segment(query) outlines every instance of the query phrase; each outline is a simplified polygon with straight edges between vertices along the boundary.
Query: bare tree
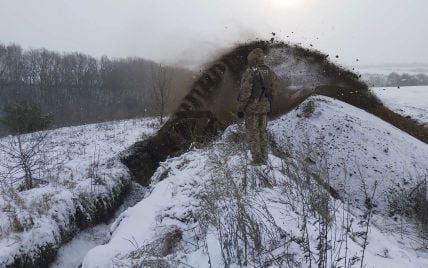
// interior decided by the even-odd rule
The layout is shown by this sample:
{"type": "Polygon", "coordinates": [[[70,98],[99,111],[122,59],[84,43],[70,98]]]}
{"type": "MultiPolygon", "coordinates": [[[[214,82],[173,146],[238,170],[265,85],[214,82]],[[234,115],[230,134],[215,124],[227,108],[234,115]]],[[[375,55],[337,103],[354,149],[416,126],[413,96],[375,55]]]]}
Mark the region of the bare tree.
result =
{"type": "Polygon", "coordinates": [[[44,154],[44,150],[47,140],[48,132],[38,132],[22,135],[20,134],[8,136],[5,142],[0,145],[0,153],[5,155],[4,161],[0,162],[0,165],[6,172],[7,177],[11,183],[24,181],[23,188],[30,189],[34,187],[35,174],[43,168],[46,163],[44,154]]]}
{"type": "Polygon", "coordinates": [[[160,119],[160,124],[162,124],[166,113],[166,110],[169,104],[171,96],[171,83],[173,75],[173,71],[166,67],[159,64],[159,66],[155,68],[152,67],[152,75],[151,79],[152,85],[152,100],[154,101],[153,105],[160,119]]]}
{"type": "Polygon", "coordinates": [[[33,104],[24,103],[17,103],[11,106],[4,107],[4,115],[0,118],[0,122],[6,126],[13,133],[8,138],[3,140],[0,144],[0,152],[3,156],[0,165],[6,173],[1,177],[7,177],[13,183],[17,181],[20,182],[24,179],[24,188],[29,189],[33,188],[34,174],[42,168],[46,162],[44,152],[46,147],[48,132],[39,130],[46,129],[50,122],[50,117],[42,115],[39,107],[33,104]]]}
{"type": "MultiPolygon", "coordinates": [[[[54,115],[53,124],[58,127],[122,119],[127,119],[145,115],[159,115],[162,111],[162,122],[172,106],[178,104],[186,94],[193,79],[194,73],[184,68],[160,66],[156,63],[141,58],[111,59],[105,56],[99,59],[78,52],[66,53],[60,53],[44,49],[36,49],[26,50],[16,44],[4,45],[0,43],[0,106],[23,101],[36,102],[42,107],[44,112],[54,115]],[[169,93],[169,87],[174,83],[174,89],[169,93]]],[[[0,124],[0,136],[11,133],[6,126],[0,124]]]]}

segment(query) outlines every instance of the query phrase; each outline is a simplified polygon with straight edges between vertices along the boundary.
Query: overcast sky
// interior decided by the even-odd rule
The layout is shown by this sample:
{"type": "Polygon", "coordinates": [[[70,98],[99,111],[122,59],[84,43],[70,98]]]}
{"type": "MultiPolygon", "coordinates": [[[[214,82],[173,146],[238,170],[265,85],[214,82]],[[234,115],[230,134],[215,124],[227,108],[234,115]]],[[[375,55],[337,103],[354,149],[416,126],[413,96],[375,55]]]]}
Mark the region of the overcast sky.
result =
{"type": "Polygon", "coordinates": [[[306,46],[310,44],[327,53],[340,56],[339,62],[346,65],[354,65],[356,58],[360,59],[359,64],[406,63],[428,63],[428,0],[422,0],[67,0],[0,0],[0,43],[15,43],[27,48],[46,48],[63,52],[68,51],[78,51],[97,56],[105,55],[112,57],[138,56],[164,62],[190,65],[207,60],[221,49],[228,47],[237,42],[258,38],[270,38],[270,32],[276,32],[278,37],[284,40],[302,44],[306,46]]]}

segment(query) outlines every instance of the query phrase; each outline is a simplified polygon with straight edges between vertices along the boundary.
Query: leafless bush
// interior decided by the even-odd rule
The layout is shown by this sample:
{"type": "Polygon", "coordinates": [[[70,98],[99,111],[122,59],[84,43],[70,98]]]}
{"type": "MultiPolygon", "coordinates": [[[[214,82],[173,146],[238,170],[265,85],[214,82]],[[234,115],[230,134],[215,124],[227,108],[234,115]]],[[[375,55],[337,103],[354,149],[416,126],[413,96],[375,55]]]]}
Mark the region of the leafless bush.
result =
{"type": "Polygon", "coordinates": [[[99,170],[100,170],[100,149],[96,147],[95,148],[93,156],[93,157],[89,166],[87,170],[87,175],[89,179],[90,177],[91,183],[91,192],[95,192],[97,186],[101,185],[105,185],[105,174],[101,174],[99,170]]]}
{"type": "Polygon", "coordinates": [[[413,200],[414,204],[414,212],[417,220],[418,220],[420,228],[426,234],[424,235],[428,235],[428,207],[427,184],[427,176],[425,176],[424,179],[419,182],[416,186],[410,193],[411,199],[413,200]]]}
{"type": "Polygon", "coordinates": [[[328,267],[349,267],[359,262],[361,258],[355,254],[351,255],[348,250],[348,241],[353,235],[351,231],[354,221],[349,212],[349,207],[345,207],[337,191],[330,185],[327,161],[328,156],[323,146],[323,140],[311,141],[307,136],[300,149],[292,150],[291,146],[280,151],[274,147],[274,151],[282,156],[282,167],[281,171],[289,180],[279,182],[284,192],[280,201],[284,206],[284,213],[297,212],[300,232],[292,238],[301,248],[306,262],[309,266],[328,267]],[[310,238],[314,231],[317,235],[315,241],[310,238]]]}
{"type": "Polygon", "coordinates": [[[173,77],[173,71],[171,68],[167,68],[160,64],[156,67],[152,66],[151,73],[151,97],[153,102],[153,106],[154,106],[159,117],[159,122],[162,126],[165,115],[170,104],[172,92],[171,91],[171,84],[173,77]]]}
{"type": "MultiPolygon", "coordinates": [[[[389,196],[389,204],[390,216],[394,218],[394,220],[399,221],[399,229],[401,236],[413,236],[419,238],[417,239],[422,245],[426,245],[428,237],[428,213],[427,176],[425,175],[416,179],[414,183],[410,183],[407,187],[401,187],[397,189],[391,189],[389,196]],[[405,225],[405,219],[415,219],[418,229],[418,234],[412,234],[412,230],[405,225]]],[[[409,184],[409,180],[405,180],[405,184],[409,184]]]]}
{"type": "Polygon", "coordinates": [[[360,176],[362,184],[361,184],[363,189],[365,198],[364,203],[364,208],[363,219],[359,223],[362,228],[363,226],[363,231],[356,234],[363,239],[362,248],[362,252],[361,256],[360,267],[362,268],[364,264],[365,253],[368,245],[368,236],[373,215],[375,211],[376,206],[377,192],[376,194],[378,183],[379,182],[375,181],[373,186],[369,188],[366,183],[360,172],[360,176]]]}
{"type": "Polygon", "coordinates": [[[230,168],[224,155],[213,153],[210,160],[213,168],[213,176],[204,187],[204,191],[197,196],[200,203],[200,209],[197,215],[201,235],[205,240],[209,233],[214,231],[220,245],[223,262],[227,266],[234,264],[261,267],[272,265],[292,267],[296,265],[292,256],[286,250],[290,240],[286,233],[278,227],[263,200],[256,191],[246,192],[244,187],[247,182],[241,178],[245,176],[250,179],[257,174],[242,174],[238,176],[230,168]]]}
{"type": "Polygon", "coordinates": [[[8,179],[13,184],[23,185],[18,188],[27,189],[34,188],[35,184],[44,182],[39,176],[45,169],[49,160],[47,159],[46,154],[47,146],[49,141],[48,136],[49,132],[45,131],[43,132],[37,132],[21,135],[22,134],[11,135],[3,139],[3,140],[0,144],[0,154],[2,154],[2,158],[0,161],[0,166],[3,170],[1,177],[8,179]]]}
{"type": "Polygon", "coordinates": [[[315,110],[315,104],[313,100],[311,100],[307,102],[302,109],[303,115],[303,116],[307,118],[311,117],[315,110]]]}
{"type": "MultiPolygon", "coordinates": [[[[176,251],[182,241],[183,237],[183,231],[174,226],[173,229],[161,235],[161,237],[145,245],[139,245],[137,241],[133,238],[127,240],[136,248],[127,255],[125,259],[130,260],[132,267],[144,267],[165,268],[181,266],[187,267],[185,266],[192,267],[176,258],[176,251]]],[[[114,264],[118,267],[124,266],[129,267],[128,264],[123,265],[122,261],[117,259],[114,264]]]]}
{"type": "MultiPolygon", "coordinates": [[[[214,232],[219,241],[223,260],[226,265],[235,264],[262,267],[270,265],[297,267],[298,263],[288,249],[294,243],[300,246],[305,260],[309,267],[350,267],[362,261],[362,257],[349,252],[348,243],[356,235],[352,232],[355,223],[354,218],[349,212],[349,204],[346,208],[337,191],[330,185],[327,161],[328,156],[322,145],[322,140],[312,142],[308,139],[297,152],[288,148],[286,153],[281,154],[277,148],[273,148],[274,153],[283,159],[281,169],[282,177],[276,177],[269,164],[262,169],[248,166],[246,146],[236,138],[240,135],[239,128],[233,131],[226,132],[227,146],[222,147],[217,144],[215,153],[210,154],[213,176],[204,187],[204,191],[198,196],[201,208],[197,217],[203,239],[214,232]],[[265,203],[265,197],[259,194],[261,187],[268,187],[276,190],[281,189],[282,193],[276,203],[281,205],[285,217],[298,215],[298,220],[300,233],[287,233],[283,227],[278,226],[265,203]],[[239,155],[238,164],[231,167],[230,155],[239,155]],[[316,239],[312,238],[316,233],[316,239]]],[[[368,220],[366,227],[370,226],[372,221],[368,220]]]]}

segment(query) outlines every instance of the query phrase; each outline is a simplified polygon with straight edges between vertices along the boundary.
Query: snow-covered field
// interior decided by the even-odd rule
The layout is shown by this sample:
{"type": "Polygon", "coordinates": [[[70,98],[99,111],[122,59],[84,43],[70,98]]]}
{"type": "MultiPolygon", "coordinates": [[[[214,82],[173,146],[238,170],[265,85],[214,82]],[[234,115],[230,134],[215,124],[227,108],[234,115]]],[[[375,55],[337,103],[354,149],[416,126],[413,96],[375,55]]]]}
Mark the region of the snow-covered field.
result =
{"type": "Polygon", "coordinates": [[[405,116],[409,116],[425,124],[428,124],[428,86],[414,86],[410,87],[375,87],[371,89],[381,100],[385,105],[394,111],[400,114],[405,116]]]}
{"type": "MultiPolygon", "coordinates": [[[[136,119],[56,129],[48,132],[47,142],[43,151],[43,158],[47,160],[35,176],[41,184],[37,187],[24,191],[16,191],[19,184],[19,172],[12,174],[6,168],[11,156],[4,152],[0,153],[0,159],[3,164],[0,168],[1,179],[0,198],[0,266],[2,267],[13,262],[16,257],[23,256],[30,258],[42,255],[41,248],[56,248],[65,240],[65,236],[71,235],[77,231],[77,221],[93,222],[91,218],[96,216],[96,210],[100,204],[106,207],[112,206],[130,180],[126,168],[119,162],[118,153],[145,136],[153,134],[158,125],[154,118],[146,119],[136,119]],[[77,210],[83,213],[82,218],[75,219],[77,210]]],[[[1,144],[7,148],[10,144],[11,137],[7,137],[0,140],[1,144]]]]}
{"type": "Polygon", "coordinates": [[[428,65],[410,65],[408,66],[402,65],[393,66],[395,65],[385,66],[349,66],[349,69],[357,73],[361,74],[363,80],[370,86],[384,86],[388,85],[390,86],[421,85],[427,85],[426,75],[428,75],[428,65]],[[389,76],[394,72],[395,76],[389,76]],[[398,78],[396,77],[401,76],[398,78]]]}
{"type": "Polygon", "coordinates": [[[248,165],[248,152],[243,150],[241,126],[230,126],[221,138],[204,148],[195,148],[180,156],[168,159],[156,170],[149,192],[143,200],[120,215],[111,227],[112,235],[108,243],[95,247],[85,257],[83,267],[137,267],[141,265],[171,267],[221,267],[229,264],[233,267],[308,267],[322,261],[326,266],[343,267],[367,267],[428,267],[426,241],[411,219],[391,212],[392,200],[422,182],[428,172],[428,145],[412,137],[374,116],[347,104],[330,98],[317,96],[309,98],[293,111],[271,122],[269,128],[275,150],[269,157],[269,165],[257,167],[248,165]],[[338,199],[332,198],[326,191],[338,192],[338,199]]]}
{"type": "Polygon", "coordinates": [[[395,65],[375,66],[353,66],[354,70],[360,73],[365,74],[365,73],[374,74],[388,75],[393,72],[400,74],[406,73],[409,74],[414,75],[422,73],[424,74],[428,74],[428,65],[425,65],[422,64],[418,65],[411,65],[407,66],[403,65],[402,66],[398,65],[394,66],[395,65]]]}

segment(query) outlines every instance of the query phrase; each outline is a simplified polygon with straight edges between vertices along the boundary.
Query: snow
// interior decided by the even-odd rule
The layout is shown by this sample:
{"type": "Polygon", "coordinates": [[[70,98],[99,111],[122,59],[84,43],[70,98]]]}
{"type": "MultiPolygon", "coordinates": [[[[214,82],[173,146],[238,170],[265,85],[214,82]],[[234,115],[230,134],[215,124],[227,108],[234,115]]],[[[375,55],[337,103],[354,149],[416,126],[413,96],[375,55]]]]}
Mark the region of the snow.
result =
{"type": "MultiPolygon", "coordinates": [[[[48,134],[48,142],[44,157],[50,160],[36,176],[45,182],[38,187],[25,191],[18,192],[12,189],[17,187],[8,176],[2,180],[0,192],[0,266],[11,263],[17,255],[37,256],[41,247],[45,246],[57,248],[62,242],[65,235],[73,234],[76,230],[76,226],[73,220],[78,209],[85,209],[81,206],[93,206],[98,198],[108,198],[114,197],[113,191],[118,195],[121,188],[130,182],[126,167],[121,164],[118,158],[118,154],[136,141],[154,133],[158,125],[154,118],[144,118],[95,124],[50,130],[48,134]],[[19,222],[20,226],[15,224],[19,222]]],[[[85,247],[76,243],[70,251],[74,250],[77,254],[84,255],[85,251],[100,241],[96,239],[91,245],[87,243],[85,247]]],[[[101,233],[101,225],[92,230],[93,234],[101,233]]],[[[1,161],[8,161],[8,155],[0,154],[1,161]]],[[[0,143],[7,144],[10,137],[0,139],[0,143]]],[[[0,174],[7,174],[7,170],[0,168],[0,174]]],[[[88,214],[84,216],[90,218],[94,215],[88,214]]],[[[83,232],[80,237],[85,236],[83,232]]]]}
{"type": "Polygon", "coordinates": [[[400,74],[406,73],[409,74],[414,75],[422,73],[424,74],[428,74],[428,66],[423,64],[419,65],[415,64],[416,65],[411,65],[407,66],[405,65],[399,66],[401,65],[380,66],[353,66],[354,70],[358,71],[360,73],[364,74],[368,73],[371,74],[375,74],[388,75],[393,72],[400,74]]]}
{"type": "Polygon", "coordinates": [[[375,87],[371,89],[381,100],[387,107],[400,114],[405,116],[409,116],[425,124],[428,124],[428,86],[412,86],[410,87],[375,87]]]}
{"type": "Polygon", "coordinates": [[[330,183],[339,192],[351,194],[352,202],[362,205],[364,201],[363,192],[363,183],[369,189],[373,189],[376,182],[379,210],[387,213],[388,193],[391,185],[405,185],[414,186],[418,181],[423,179],[424,174],[428,174],[428,163],[425,158],[428,154],[428,146],[424,143],[394,127],[382,120],[362,110],[350,105],[327,97],[318,96],[310,98],[296,109],[284,116],[270,123],[273,134],[273,139],[283,151],[303,151],[306,155],[314,160],[320,157],[316,155],[323,155],[324,166],[328,167],[330,183]],[[308,119],[304,115],[304,108],[311,100],[316,108],[314,112],[308,119]]]}
{"type": "MultiPolygon", "coordinates": [[[[90,249],[109,241],[110,237],[110,225],[112,222],[107,223],[101,223],[93,227],[81,231],[69,242],[60,248],[57,256],[54,262],[49,266],[52,268],[72,268],[79,267],[84,257],[90,249]]],[[[118,216],[127,208],[134,205],[145,197],[145,188],[136,183],[132,182],[129,192],[120,208],[116,212],[113,218],[114,219],[118,216]]]]}
{"type": "MultiPolygon", "coordinates": [[[[428,146],[378,118],[347,104],[330,98],[312,96],[293,111],[269,123],[269,131],[276,148],[275,155],[270,154],[268,166],[258,166],[245,165],[248,160],[248,152],[239,149],[243,126],[238,125],[230,126],[218,140],[203,148],[194,148],[180,156],[167,159],[154,174],[149,192],[144,199],[121,214],[111,226],[111,237],[109,241],[90,250],[83,262],[83,268],[106,267],[137,267],[148,261],[164,261],[175,267],[209,267],[223,267],[222,246],[216,227],[212,225],[203,233],[201,214],[209,212],[202,202],[204,196],[221,188],[227,192],[229,183],[242,187],[244,177],[254,183],[242,197],[249,213],[268,228],[263,232],[263,245],[270,250],[262,259],[279,256],[284,252],[291,256],[298,267],[309,267],[308,260],[298,238],[302,238],[302,222],[303,200],[323,191],[319,185],[312,183],[307,190],[297,187],[302,183],[290,177],[293,172],[285,171],[288,164],[308,162],[316,167],[327,167],[329,184],[339,192],[340,199],[327,198],[333,221],[329,226],[329,238],[337,243],[331,247],[332,256],[343,257],[346,237],[346,259],[329,257],[326,265],[343,265],[345,261],[355,260],[354,266],[360,266],[363,240],[359,235],[365,228],[363,215],[366,211],[362,186],[370,193],[377,180],[373,222],[368,229],[368,243],[364,261],[364,267],[428,267],[428,257],[426,251],[413,249],[418,246],[396,230],[385,227],[392,222],[388,217],[388,201],[386,197],[389,189],[405,189],[402,179],[417,180],[417,174],[426,174],[428,170],[428,146]],[[166,233],[177,228],[183,232],[183,238],[173,253],[163,256],[157,256],[166,233]],[[305,105],[314,105],[314,113],[305,115],[305,105]],[[345,231],[344,224],[347,220],[351,222],[349,231],[345,231]]],[[[319,236],[319,217],[311,214],[307,220],[307,235],[312,255],[311,259],[314,266],[319,236]]],[[[226,221],[228,213],[236,204],[232,196],[225,195],[214,200],[219,206],[220,223],[226,221]]],[[[284,264],[270,264],[270,267],[283,267],[284,264]]],[[[230,267],[240,267],[235,261],[230,267]]]]}
{"type": "MultiPolygon", "coordinates": [[[[206,157],[201,157],[201,154],[196,151],[184,155],[177,159],[172,159],[168,162],[169,174],[168,180],[164,180],[156,184],[144,201],[139,203],[128,209],[118,217],[112,227],[112,236],[108,244],[96,247],[88,253],[92,258],[87,256],[84,261],[83,267],[114,267],[116,256],[125,254],[135,249],[136,245],[131,242],[135,240],[137,244],[155,238],[157,229],[161,229],[165,223],[158,223],[158,219],[164,214],[177,212],[183,215],[185,209],[191,206],[192,200],[187,197],[187,194],[192,191],[192,185],[197,184],[196,178],[201,181],[207,174],[201,168],[206,157]],[[184,163],[188,163],[187,164],[183,173],[180,168],[184,163]]],[[[161,166],[154,178],[163,170],[161,166]]]]}
{"type": "Polygon", "coordinates": [[[89,250],[96,246],[104,243],[108,241],[109,237],[109,226],[106,224],[100,224],[93,227],[83,231],[77,234],[73,239],[73,241],[62,247],[59,251],[56,259],[54,263],[52,263],[50,267],[53,268],[57,267],[60,268],[75,267],[79,267],[83,258],[89,250]]]}
{"type": "MultiPolygon", "coordinates": [[[[208,211],[201,200],[218,189],[229,189],[230,184],[242,187],[244,176],[250,185],[242,198],[249,214],[266,228],[262,232],[262,240],[267,252],[261,259],[265,260],[286,253],[301,267],[309,267],[309,259],[314,263],[317,257],[320,234],[320,215],[313,213],[307,219],[307,238],[312,257],[308,258],[300,241],[302,237],[302,213],[306,208],[303,201],[326,191],[319,183],[313,182],[304,190],[296,179],[298,171],[286,171],[291,167],[301,165],[328,178],[327,183],[339,194],[339,200],[328,196],[327,201],[332,220],[328,227],[332,256],[343,257],[346,240],[346,259],[328,257],[327,266],[339,266],[355,258],[354,266],[360,266],[363,240],[360,234],[364,232],[367,195],[373,192],[374,214],[368,230],[368,244],[364,260],[364,267],[428,267],[428,254],[424,240],[411,218],[398,217],[405,225],[390,217],[391,200],[395,194],[411,189],[428,174],[428,145],[374,116],[348,104],[324,96],[315,96],[309,98],[294,110],[270,122],[268,127],[274,149],[269,155],[268,164],[263,166],[247,165],[250,153],[242,148],[242,125],[232,125],[215,141],[201,148],[193,148],[179,156],[169,158],[162,163],[152,178],[152,183],[147,190],[133,183],[132,192],[118,211],[112,222],[100,224],[78,233],[71,241],[60,248],[57,258],[51,267],[77,267],[83,262],[82,267],[137,267],[148,261],[163,261],[175,267],[225,267],[223,243],[220,239],[218,227],[211,225],[204,229],[202,215],[208,211]],[[182,231],[182,238],[172,253],[159,257],[166,234],[175,230],[182,231]],[[345,231],[344,225],[349,221],[351,231],[345,231]]],[[[157,127],[155,119],[135,119],[59,129],[50,131],[47,158],[53,160],[38,174],[48,182],[32,190],[0,195],[0,267],[10,263],[17,254],[37,255],[39,246],[52,244],[60,246],[64,230],[76,232],[71,217],[80,206],[79,199],[90,200],[97,197],[110,195],[116,186],[129,182],[126,168],[119,162],[118,154],[136,141],[154,133],[157,127]],[[14,217],[23,225],[24,231],[12,230],[14,217]],[[102,180],[102,184],[94,184],[95,177],[102,180]]],[[[373,92],[391,109],[427,123],[427,87],[404,87],[400,89],[392,88],[372,88],[373,92]]],[[[310,70],[291,59],[280,59],[281,64],[274,65],[280,76],[296,76],[296,72],[317,74],[316,66],[310,70]]],[[[237,204],[232,194],[214,200],[219,207],[220,223],[225,224],[237,204]]],[[[302,76],[296,85],[310,86],[313,81],[323,81],[322,77],[302,76]]],[[[273,263],[269,267],[284,267],[284,263],[273,263]]],[[[233,257],[230,267],[240,267],[233,257]]],[[[0,143],[8,143],[7,136],[0,143]]],[[[8,156],[0,155],[3,162],[8,156]]],[[[274,50],[273,54],[285,55],[274,50]]]]}

